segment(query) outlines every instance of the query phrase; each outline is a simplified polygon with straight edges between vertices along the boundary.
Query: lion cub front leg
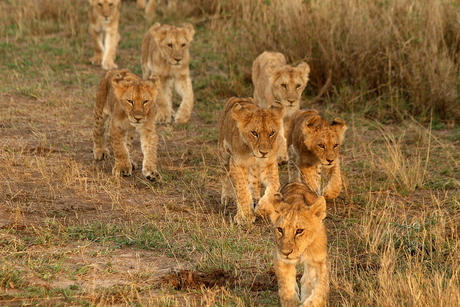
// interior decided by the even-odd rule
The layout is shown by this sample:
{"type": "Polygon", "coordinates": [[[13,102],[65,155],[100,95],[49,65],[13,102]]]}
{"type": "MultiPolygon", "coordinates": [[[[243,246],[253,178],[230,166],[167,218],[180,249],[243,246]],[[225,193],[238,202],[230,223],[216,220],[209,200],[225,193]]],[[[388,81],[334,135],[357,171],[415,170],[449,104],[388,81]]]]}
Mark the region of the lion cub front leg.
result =
{"type": "Polygon", "coordinates": [[[159,87],[159,91],[156,100],[156,109],[155,122],[161,124],[170,124],[171,122],[173,110],[172,109],[172,101],[173,79],[161,79],[161,86],[159,87]]]}
{"type": "Polygon", "coordinates": [[[131,160],[126,142],[126,138],[125,131],[120,127],[118,127],[112,124],[110,128],[110,133],[112,137],[112,143],[113,151],[115,159],[115,164],[112,170],[113,175],[118,176],[132,176],[132,167],[131,160]]]}
{"type": "Polygon", "coordinates": [[[275,272],[278,282],[279,291],[279,295],[281,302],[281,307],[299,307],[300,302],[299,297],[299,291],[296,280],[296,268],[294,263],[289,263],[277,258],[274,263],[275,272]]]}
{"type": "Polygon", "coordinates": [[[180,76],[177,80],[176,78],[175,86],[177,93],[182,97],[182,101],[178,110],[175,116],[175,124],[183,124],[189,121],[192,111],[194,103],[194,96],[191,79],[189,76],[180,76]]]}
{"type": "Polygon", "coordinates": [[[333,199],[337,197],[340,193],[342,188],[342,179],[339,162],[337,164],[330,168],[324,168],[323,171],[325,174],[325,176],[328,180],[328,182],[325,188],[324,187],[323,196],[327,199],[333,199]]]}
{"type": "Polygon", "coordinates": [[[241,225],[253,223],[255,220],[255,216],[253,212],[251,207],[252,199],[248,184],[248,179],[249,171],[247,167],[237,165],[234,163],[230,163],[230,177],[232,180],[236,196],[237,209],[237,213],[234,218],[235,222],[241,225]]]}
{"type": "Polygon", "coordinates": [[[317,193],[317,195],[321,195],[321,165],[309,165],[307,166],[299,166],[300,175],[301,179],[301,182],[303,182],[313,191],[317,193]]]}
{"type": "Polygon", "coordinates": [[[148,127],[144,127],[141,131],[141,146],[144,157],[143,162],[142,172],[145,177],[146,178],[151,181],[161,181],[161,176],[157,169],[157,154],[158,140],[158,136],[155,130],[155,124],[153,123],[148,127]]]}
{"type": "Polygon", "coordinates": [[[106,70],[114,69],[118,68],[118,65],[113,61],[115,61],[117,46],[119,42],[120,38],[120,36],[117,29],[113,30],[106,33],[104,45],[104,52],[102,60],[102,68],[106,70]]]}
{"type": "Polygon", "coordinates": [[[91,26],[90,25],[89,32],[90,36],[92,40],[93,46],[94,54],[90,59],[91,64],[93,65],[97,65],[97,66],[101,65],[103,56],[104,48],[103,42],[104,40],[104,34],[102,30],[97,30],[91,26]]]}
{"type": "Polygon", "coordinates": [[[325,307],[328,295],[329,289],[329,278],[326,260],[321,261],[310,263],[305,263],[304,273],[301,279],[301,302],[300,307],[325,307]]]}

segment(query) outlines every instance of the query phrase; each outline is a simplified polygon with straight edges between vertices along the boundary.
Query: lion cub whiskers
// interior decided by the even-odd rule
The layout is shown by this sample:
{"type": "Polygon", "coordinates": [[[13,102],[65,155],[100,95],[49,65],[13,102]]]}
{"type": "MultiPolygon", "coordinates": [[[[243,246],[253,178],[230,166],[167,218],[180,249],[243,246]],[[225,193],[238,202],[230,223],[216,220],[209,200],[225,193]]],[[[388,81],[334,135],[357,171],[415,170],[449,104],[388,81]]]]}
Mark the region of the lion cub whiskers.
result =
{"type": "Polygon", "coordinates": [[[292,182],[283,186],[278,193],[264,196],[256,207],[256,213],[269,218],[271,222],[275,239],[275,256],[274,265],[279,287],[279,295],[282,307],[315,307],[326,306],[329,289],[329,277],[327,263],[327,241],[326,228],[323,222],[326,215],[326,203],[323,197],[318,197],[304,183],[292,182]],[[296,264],[304,264],[304,272],[300,281],[301,289],[298,288],[296,278],[296,264]]]}

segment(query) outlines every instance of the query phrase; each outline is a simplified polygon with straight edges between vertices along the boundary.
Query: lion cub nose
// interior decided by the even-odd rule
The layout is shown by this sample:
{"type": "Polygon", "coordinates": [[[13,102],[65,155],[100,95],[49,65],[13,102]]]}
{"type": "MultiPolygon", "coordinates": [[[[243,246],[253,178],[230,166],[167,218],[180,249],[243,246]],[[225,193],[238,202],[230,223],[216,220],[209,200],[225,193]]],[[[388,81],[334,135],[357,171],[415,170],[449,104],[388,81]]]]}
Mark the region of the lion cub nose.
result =
{"type": "Polygon", "coordinates": [[[334,162],[334,159],[326,159],[330,164],[334,162]]]}
{"type": "Polygon", "coordinates": [[[288,256],[294,251],[292,250],[284,250],[282,251],[283,255],[288,256]]]}
{"type": "Polygon", "coordinates": [[[268,153],[268,152],[259,151],[262,156],[265,157],[268,153]]]}

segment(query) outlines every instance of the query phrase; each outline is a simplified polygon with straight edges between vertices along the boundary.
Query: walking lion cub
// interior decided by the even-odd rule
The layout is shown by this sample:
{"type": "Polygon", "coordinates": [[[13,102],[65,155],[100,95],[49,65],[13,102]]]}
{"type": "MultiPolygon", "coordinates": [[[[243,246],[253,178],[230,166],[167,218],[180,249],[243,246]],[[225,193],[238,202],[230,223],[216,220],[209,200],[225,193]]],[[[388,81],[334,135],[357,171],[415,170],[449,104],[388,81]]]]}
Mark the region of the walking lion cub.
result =
{"type": "Polygon", "coordinates": [[[279,287],[279,294],[282,307],[325,307],[329,291],[329,277],[327,263],[327,241],[326,228],[323,221],[326,216],[326,202],[322,196],[318,197],[303,183],[293,182],[283,186],[279,192],[262,198],[256,208],[256,213],[268,216],[271,222],[275,238],[275,256],[274,265],[279,287]],[[304,272],[300,281],[301,289],[299,290],[296,279],[296,267],[299,263],[304,265],[304,272]]]}
{"type": "Polygon", "coordinates": [[[118,30],[120,12],[121,0],[89,0],[89,30],[93,45],[94,53],[93,57],[90,60],[93,65],[101,65],[103,69],[107,70],[114,69],[118,67],[115,63],[116,52],[120,37],[118,30]]]}
{"type": "Polygon", "coordinates": [[[189,46],[193,38],[195,31],[191,24],[186,23],[181,27],[177,27],[165,24],[155,23],[147,32],[144,36],[142,47],[142,56],[141,60],[143,76],[144,80],[154,74],[158,76],[160,80],[159,96],[157,100],[158,106],[158,112],[156,119],[158,123],[170,123],[173,112],[172,104],[173,92],[173,86],[182,98],[180,106],[175,116],[175,124],[184,124],[190,119],[194,103],[194,96],[189,67],[190,59],[189,46]]]}
{"type": "Polygon", "coordinates": [[[310,71],[309,65],[303,61],[295,67],[288,65],[285,57],[282,53],[265,51],[254,60],[252,68],[252,79],[254,87],[254,99],[259,106],[263,108],[268,108],[277,100],[285,107],[286,111],[283,121],[283,130],[282,146],[279,158],[280,162],[286,162],[288,159],[286,140],[291,118],[296,111],[300,109],[300,101],[302,93],[307,84],[310,71]]]}
{"type": "Polygon", "coordinates": [[[157,157],[158,137],[154,120],[155,112],[155,101],[158,91],[158,80],[154,77],[148,80],[143,80],[127,69],[109,71],[101,81],[98,88],[94,112],[95,123],[93,133],[93,152],[96,160],[101,160],[107,157],[109,152],[106,145],[105,130],[105,123],[109,118],[109,129],[112,141],[112,147],[116,162],[111,172],[117,176],[131,176],[133,169],[137,167],[135,162],[131,158],[129,152],[132,146],[132,142],[136,131],[140,134],[141,147],[144,156],[142,168],[143,175],[150,181],[159,181],[161,177],[157,169],[157,157]]]}
{"type": "Polygon", "coordinates": [[[263,109],[257,106],[252,98],[239,98],[233,97],[228,100],[221,114],[219,125],[218,148],[219,157],[225,170],[221,199],[225,206],[236,195],[237,211],[235,222],[239,224],[248,224],[255,221],[252,203],[254,205],[260,200],[260,179],[266,187],[265,194],[271,194],[276,192],[280,185],[279,181],[278,166],[276,159],[279,147],[279,140],[283,117],[285,112],[283,107],[279,104],[275,104],[268,109],[263,109]]]}
{"type": "Polygon", "coordinates": [[[304,182],[318,195],[322,195],[327,199],[333,199],[338,196],[342,188],[342,181],[339,157],[339,150],[344,138],[347,127],[344,121],[339,118],[335,118],[331,123],[318,114],[316,110],[313,109],[309,110],[301,110],[295,113],[292,119],[287,142],[291,153],[291,158],[295,165],[297,175],[296,180],[304,182]],[[322,190],[321,185],[321,179],[322,173],[327,181],[326,185],[322,190]]]}

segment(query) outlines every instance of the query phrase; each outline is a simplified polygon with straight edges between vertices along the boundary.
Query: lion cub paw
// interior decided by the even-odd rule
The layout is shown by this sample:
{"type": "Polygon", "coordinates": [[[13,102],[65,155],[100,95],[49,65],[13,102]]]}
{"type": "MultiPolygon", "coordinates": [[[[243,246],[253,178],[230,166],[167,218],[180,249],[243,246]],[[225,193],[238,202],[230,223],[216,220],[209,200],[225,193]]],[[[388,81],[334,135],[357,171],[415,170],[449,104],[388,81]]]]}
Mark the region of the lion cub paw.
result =
{"type": "Polygon", "coordinates": [[[113,62],[103,62],[105,63],[101,63],[103,64],[101,65],[104,70],[118,69],[118,65],[113,62]]]}
{"type": "Polygon", "coordinates": [[[93,150],[95,160],[99,161],[102,160],[106,159],[109,155],[109,150],[106,148],[98,148],[93,150]]]}
{"type": "Polygon", "coordinates": [[[162,180],[162,178],[159,172],[155,170],[143,170],[142,172],[145,178],[149,180],[150,181],[154,182],[158,182],[162,180]]]}
{"type": "Polygon", "coordinates": [[[90,58],[90,60],[91,64],[97,66],[101,65],[102,61],[102,56],[94,55],[94,56],[90,58]]]}
{"type": "Polygon", "coordinates": [[[115,165],[112,170],[112,174],[115,176],[132,176],[132,167],[131,163],[127,164],[115,164],[115,165]]]}
{"type": "Polygon", "coordinates": [[[245,215],[238,213],[237,213],[234,218],[234,222],[239,225],[249,225],[254,223],[256,219],[255,215],[251,214],[245,215]]]}

